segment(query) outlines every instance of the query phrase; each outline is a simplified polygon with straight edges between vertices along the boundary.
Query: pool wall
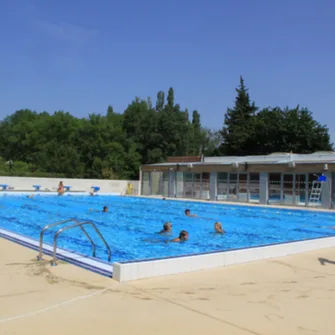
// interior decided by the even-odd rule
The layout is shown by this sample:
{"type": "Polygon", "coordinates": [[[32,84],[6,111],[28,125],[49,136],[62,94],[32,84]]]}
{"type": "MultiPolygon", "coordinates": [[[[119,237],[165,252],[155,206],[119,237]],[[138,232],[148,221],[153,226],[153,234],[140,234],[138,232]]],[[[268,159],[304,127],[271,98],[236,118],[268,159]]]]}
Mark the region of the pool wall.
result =
{"type": "MultiPolygon", "coordinates": [[[[71,186],[71,191],[78,191],[87,192],[91,191],[91,186],[99,186],[100,188],[99,193],[112,193],[123,194],[126,192],[128,183],[132,184],[132,195],[138,195],[139,185],[139,181],[119,180],[100,180],[90,179],[48,178],[36,178],[16,177],[12,177],[0,176],[0,185],[3,184],[9,185],[9,186],[14,188],[14,191],[34,191],[33,185],[41,185],[41,190],[47,189],[54,192],[56,192],[59,181],[62,180],[65,186],[71,186]]],[[[0,187],[0,194],[2,193],[0,187]]]]}
{"type": "Polygon", "coordinates": [[[240,264],[269,259],[282,257],[321,249],[335,247],[335,237],[327,237],[294,242],[270,245],[266,246],[220,252],[214,252],[189,256],[185,256],[132,262],[122,262],[113,264],[113,278],[120,282],[124,282],[152,277],[163,276],[196,271],[214,268],[240,264]]]}

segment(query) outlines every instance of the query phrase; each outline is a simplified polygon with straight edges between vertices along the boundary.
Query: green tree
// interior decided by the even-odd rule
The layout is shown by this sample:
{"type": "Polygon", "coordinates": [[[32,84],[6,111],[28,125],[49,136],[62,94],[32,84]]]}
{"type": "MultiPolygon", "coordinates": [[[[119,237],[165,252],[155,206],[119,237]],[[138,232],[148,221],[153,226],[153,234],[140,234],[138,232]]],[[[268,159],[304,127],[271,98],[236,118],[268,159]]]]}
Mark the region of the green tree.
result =
{"type": "Polygon", "coordinates": [[[156,111],[162,111],[164,107],[165,99],[165,95],[163,91],[159,91],[157,94],[156,109],[156,111]]]}
{"type": "Polygon", "coordinates": [[[252,139],[253,135],[252,119],[255,115],[257,108],[254,103],[250,101],[250,97],[247,89],[244,84],[244,80],[240,76],[240,86],[236,89],[237,95],[234,108],[228,108],[224,118],[224,126],[221,132],[223,143],[220,149],[221,153],[225,155],[245,155],[249,153],[249,148],[250,146],[248,142],[252,139]]]}
{"type": "Polygon", "coordinates": [[[212,130],[207,128],[203,128],[205,129],[202,129],[203,135],[203,144],[202,142],[203,154],[206,156],[216,156],[220,154],[219,149],[222,143],[222,137],[220,131],[216,130],[212,130]]]}
{"type": "Polygon", "coordinates": [[[127,138],[136,144],[136,148],[138,153],[141,158],[141,163],[154,163],[163,161],[163,155],[157,155],[157,150],[161,148],[163,135],[159,131],[159,113],[152,109],[145,100],[137,100],[135,99],[127,108],[124,114],[124,119],[123,128],[126,134],[127,138]]]}
{"type": "Polygon", "coordinates": [[[170,87],[168,91],[167,102],[167,107],[172,110],[174,106],[174,91],[172,87],[170,87]]]}
{"type": "Polygon", "coordinates": [[[236,155],[259,154],[267,154],[278,151],[304,153],[333,150],[327,127],[314,120],[311,112],[305,108],[265,108],[256,114],[257,107],[251,101],[247,90],[241,77],[234,108],[227,110],[223,129],[219,131],[205,129],[201,124],[200,114],[195,109],[190,122],[187,108],[182,110],[179,104],[175,102],[174,91],[170,87],[165,104],[163,91],[158,92],[156,106],[154,110],[150,99],[143,100],[137,97],[130,103],[123,114],[116,113],[112,106],[108,106],[106,114],[91,114],[86,118],[77,118],[63,111],[37,113],[28,109],[24,109],[17,111],[0,122],[0,175],[76,177],[115,179],[138,179],[139,166],[143,164],[164,162],[168,156],[196,155],[203,153],[208,156],[223,154],[236,155]]]}
{"type": "Polygon", "coordinates": [[[327,127],[314,120],[312,114],[308,109],[297,107],[293,109],[286,108],[282,111],[279,107],[273,109],[269,108],[264,109],[257,114],[254,121],[255,130],[254,145],[255,150],[253,154],[269,154],[275,152],[312,153],[318,151],[333,151],[333,145],[330,141],[329,131],[327,127]]]}

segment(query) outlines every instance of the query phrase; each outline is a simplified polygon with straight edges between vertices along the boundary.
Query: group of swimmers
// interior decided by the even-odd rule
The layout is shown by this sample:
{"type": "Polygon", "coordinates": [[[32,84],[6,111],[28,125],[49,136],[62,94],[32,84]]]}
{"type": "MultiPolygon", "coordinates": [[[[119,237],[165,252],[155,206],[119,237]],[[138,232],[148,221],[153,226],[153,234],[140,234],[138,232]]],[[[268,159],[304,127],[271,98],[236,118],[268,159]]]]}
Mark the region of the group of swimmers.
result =
{"type": "MultiPolygon", "coordinates": [[[[173,242],[183,242],[188,240],[189,235],[187,231],[185,230],[181,230],[178,237],[170,241],[173,242]]],[[[168,234],[172,232],[172,223],[170,222],[165,222],[163,225],[163,229],[158,233],[160,234],[168,234]]],[[[224,234],[225,232],[222,227],[222,224],[219,222],[215,222],[214,227],[215,232],[219,234],[224,234]]],[[[195,214],[191,214],[190,210],[188,209],[185,210],[185,215],[189,217],[197,217],[197,215],[195,214]]]]}
{"type": "MultiPolygon", "coordinates": [[[[169,242],[184,242],[188,240],[189,235],[187,231],[185,230],[181,230],[178,237],[174,238],[169,242]]],[[[163,228],[159,233],[159,234],[166,235],[171,233],[172,231],[172,223],[170,222],[166,222],[163,224],[163,228]]],[[[215,233],[222,234],[226,233],[225,232],[222,227],[222,225],[220,222],[216,222],[215,221],[214,226],[215,233]]],[[[185,215],[189,217],[197,217],[197,215],[195,214],[191,214],[190,210],[186,209],[185,211],[185,215]]],[[[102,212],[108,212],[109,209],[108,206],[104,206],[102,210],[102,212]]]]}

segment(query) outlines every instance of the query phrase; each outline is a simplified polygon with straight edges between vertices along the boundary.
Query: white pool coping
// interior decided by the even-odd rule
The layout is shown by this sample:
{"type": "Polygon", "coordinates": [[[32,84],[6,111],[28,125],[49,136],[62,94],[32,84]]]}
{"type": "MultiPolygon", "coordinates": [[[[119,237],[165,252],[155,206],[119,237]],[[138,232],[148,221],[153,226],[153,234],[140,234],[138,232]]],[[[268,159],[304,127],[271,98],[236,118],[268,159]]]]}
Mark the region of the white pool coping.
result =
{"type": "Polygon", "coordinates": [[[321,249],[335,247],[335,237],[326,237],[294,242],[284,243],[258,247],[219,252],[214,252],[203,254],[144,261],[131,262],[113,263],[113,279],[123,282],[153,277],[164,276],[182,273],[198,271],[214,268],[240,264],[269,259],[282,257],[321,249]]]}

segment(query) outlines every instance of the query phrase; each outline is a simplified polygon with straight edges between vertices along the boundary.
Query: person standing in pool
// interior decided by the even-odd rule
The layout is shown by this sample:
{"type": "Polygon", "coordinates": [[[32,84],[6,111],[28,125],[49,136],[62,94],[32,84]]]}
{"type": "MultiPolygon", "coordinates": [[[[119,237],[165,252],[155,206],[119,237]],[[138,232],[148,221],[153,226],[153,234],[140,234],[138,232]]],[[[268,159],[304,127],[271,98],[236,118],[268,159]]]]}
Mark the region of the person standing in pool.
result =
{"type": "Polygon", "coordinates": [[[60,181],[59,185],[58,186],[58,190],[57,188],[58,195],[63,195],[65,191],[64,188],[63,181],[60,181]]]}
{"type": "Polygon", "coordinates": [[[171,222],[165,222],[163,226],[163,230],[160,231],[159,234],[167,234],[172,232],[172,226],[171,222]]]}
{"type": "Polygon", "coordinates": [[[195,217],[198,215],[194,214],[191,214],[190,210],[188,209],[185,210],[185,215],[189,217],[195,217]]]}
{"type": "Polygon", "coordinates": [[[222,228],[222,224],[219,222],[215,222],[214,227],[216,233],[224,234],[225,232],[222,228]]]}
{"type": "Polygon", "coordinates": [[[172,240],[170,241],[172,242],[183,242],[188,240],[188,236],[189,236],[187,231],[186,230],[182,230],[179,235],[180,236],[172,240]]]}

